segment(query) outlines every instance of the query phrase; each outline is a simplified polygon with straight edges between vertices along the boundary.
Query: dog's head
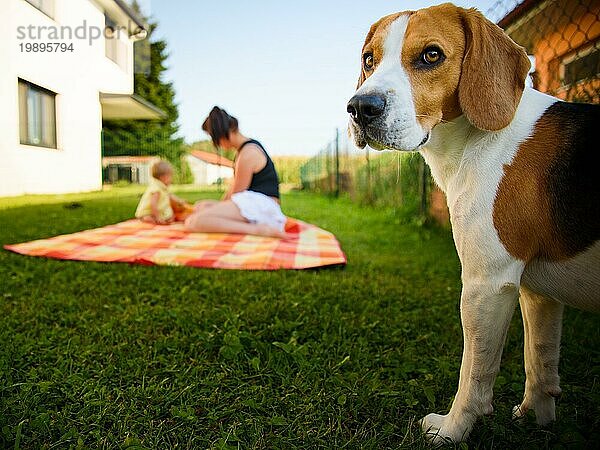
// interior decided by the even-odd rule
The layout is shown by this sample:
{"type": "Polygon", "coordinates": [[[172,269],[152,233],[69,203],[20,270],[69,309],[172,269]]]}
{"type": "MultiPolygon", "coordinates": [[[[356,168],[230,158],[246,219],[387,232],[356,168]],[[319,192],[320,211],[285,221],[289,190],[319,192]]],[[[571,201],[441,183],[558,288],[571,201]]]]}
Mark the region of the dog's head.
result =
{"type": "Polygon", "coordinates": [[[523,48],[514,43],[504,32],[475,9],[463,9],[448,3],[420,10],[402,12],[384,17],[371,26],[362,50],[361,72],[356,93],[349,102],[347,108],[351,116],[350,127],[357,145],[362,148],[367,144],[376,149],[417,150],[428,141],[432,129],[441,122],[451,120],[463,114],[477,128],[490,131],[502,129],[511,122],[521,97],[530,63],[523,48]]]}

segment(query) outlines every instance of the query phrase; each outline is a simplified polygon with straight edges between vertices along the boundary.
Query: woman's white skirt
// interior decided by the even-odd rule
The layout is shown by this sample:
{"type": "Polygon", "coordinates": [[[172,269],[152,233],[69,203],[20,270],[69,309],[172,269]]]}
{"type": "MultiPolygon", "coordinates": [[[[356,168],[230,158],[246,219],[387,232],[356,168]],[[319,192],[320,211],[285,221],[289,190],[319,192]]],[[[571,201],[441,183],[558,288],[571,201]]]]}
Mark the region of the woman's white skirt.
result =
{"type": "Polygon", "coordinates": [[[282,212],[279,204],[272,198],[261,193],[248,190],[232,194],[231,199],[234,204],[238,207],[242,216],[251,223],[255,223],[266,224],[283,232],[286,221],[286,217],[282,212]]]}

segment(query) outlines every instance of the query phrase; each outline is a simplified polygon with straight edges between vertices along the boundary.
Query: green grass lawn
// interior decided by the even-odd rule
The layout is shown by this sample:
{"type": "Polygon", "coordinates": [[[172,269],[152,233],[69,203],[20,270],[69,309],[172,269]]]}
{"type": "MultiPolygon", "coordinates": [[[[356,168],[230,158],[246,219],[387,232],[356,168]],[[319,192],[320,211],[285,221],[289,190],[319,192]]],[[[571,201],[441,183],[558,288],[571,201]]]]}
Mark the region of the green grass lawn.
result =
{"type": "MultiPolygon", "coordinates": [[[[285,212],[336,233],[348,258],[347,268],[300,271],[253,272],[59,261],[0,252],[0,447],[5,448],[409,448],[428,448],[415,422],[428,412],[446,412],[456,389],[462,344],[458,305],[460,286],[459,264],[449,231],[423,227],[391,210],[359,208],[347,200],[333,200],[304,193],[289,193],[283,199],[285,212]]],[[[510,408],[521,400],[524,379],[520,312],[515,314],[495,391],[495,414],[479,422],[464,448],[571,448],[596,446],[600,438],[600,316],[568,309],[565,318],[561,366],[563,394],[557,409],[558,424],[540,430],[531,416],[522,422],[510,421],[510,408]]],[[[117,189],[110,192],[70,196],[0,200],[0,244],[13,243],[91,228],[128,219],[134,211],[139,191],[117,189]],[[66,208],[75,201],[82,207],[66,208]]],[[[219,194],[180,193],[190,200],[219,194]]]]}

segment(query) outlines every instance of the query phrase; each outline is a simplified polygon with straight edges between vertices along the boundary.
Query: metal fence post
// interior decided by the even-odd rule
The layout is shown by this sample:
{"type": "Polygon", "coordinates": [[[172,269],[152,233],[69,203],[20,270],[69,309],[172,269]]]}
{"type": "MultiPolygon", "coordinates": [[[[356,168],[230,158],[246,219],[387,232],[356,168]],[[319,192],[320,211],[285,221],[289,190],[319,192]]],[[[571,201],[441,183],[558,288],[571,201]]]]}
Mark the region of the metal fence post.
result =
{"type": "Polygon", "coordinates": [[[340,175],[339,152],[339,130],[340,129],[336,128],[335,149],[335,198],[339,197],[340,189],[340,175]]]}
{"type": "Polygon", "coordinates": [[[365,146],[366,166],[366,175],[367,187],[366,186],[367,193],[367,204],[371,204],[372,200],[371,183],[371,170],[370,161],[369,146],[365,146]]]}
{"type": "Polygon", "coordinates": [[[419,164],[419,174],[420,196],[420,212],[423,216],[427,214],[427,187],[428,181],[426,167],[425,163],[423,158],[421,156],[419,164]]]}

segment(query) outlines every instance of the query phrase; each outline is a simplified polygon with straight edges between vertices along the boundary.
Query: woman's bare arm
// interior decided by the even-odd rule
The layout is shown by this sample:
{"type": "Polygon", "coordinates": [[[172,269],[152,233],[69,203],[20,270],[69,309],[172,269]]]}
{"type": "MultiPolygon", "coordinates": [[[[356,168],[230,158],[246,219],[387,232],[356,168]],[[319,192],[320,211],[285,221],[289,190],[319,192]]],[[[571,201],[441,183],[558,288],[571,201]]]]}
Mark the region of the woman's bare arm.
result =
{"type": "Polygon", "coordinates": [[[254,146],[249,146],[240,152],[236,160],[235,173],[233,182],[229,190],[222,200],[228,200],[235,193],[248,189],[252,180],[252,175],[265,165],[266,159],[260,149],[254,146]]]}

